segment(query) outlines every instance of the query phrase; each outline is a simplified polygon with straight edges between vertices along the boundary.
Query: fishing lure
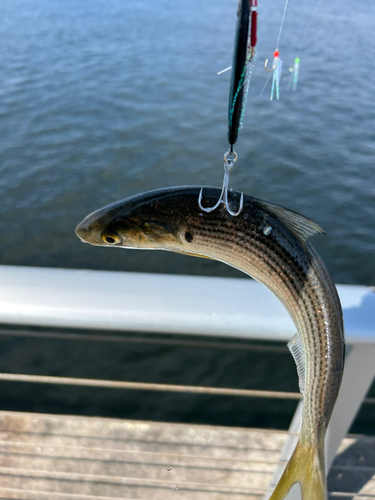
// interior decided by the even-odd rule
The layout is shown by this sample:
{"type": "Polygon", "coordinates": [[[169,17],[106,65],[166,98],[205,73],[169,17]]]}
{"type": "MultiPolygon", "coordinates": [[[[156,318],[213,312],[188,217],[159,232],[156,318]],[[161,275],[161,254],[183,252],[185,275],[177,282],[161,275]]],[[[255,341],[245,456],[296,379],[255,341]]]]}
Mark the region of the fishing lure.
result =
{"type": "MultiPolygon", "coordinates": [[[[229,182],[230,175],[237,159],[237,153],[232,149],[238,138],[238,132],[242,125],[244,113],[253,65],[255,58],[255,50],[257,39],[257,0],[240,0],[237,12],[237,21],[235,43],[234,48],[230,90],[229,94],[228,113],[228,133],[229,151],[224,154],[224,179],[221,194],[216,204],[212,207],[202,206],[203,192],[202,188],[198,198],[198,205],[201,210],[207,213],[212,212],[223,203],[228,213],[232,216],[238,216],[241,212],[243,208],[243,194],[240,198],[240,202],[237,211],[231,209],[228,198],[229,182]]],[[[218,74],[225,72],[227,69],[220,72],[218,74]]]]}
{"type": "MultiPolygon", "coordinates": [[[[279,30],[279,32],[276,44],[276,48],[273,54],[274,58],[271,70],[267,69],[268,59],[266,59],[264,67],[267,72],[272,73],[272,85],[271,89],[270,100],[273,100],[275,96],[278,101],[280,97],[280,82],[282,70],[282,61],[279,54],[279,49],[278,49],[285,17],[286,12],[289,0],[286,0],[285,2],[283,14],[279,30]]],[[[267,85],[269,78],[266,81],[266,82],[260,95],[262,95],[264,90],[267,85]]]]}
{"type": "Polygon", "coordinates": [[[300,58],[296,57],[294,62],[294,66],[290,67],[289,70],[291,73],[289,81],[287,86],[287,90],[293,89],[291,90],[296,91],[298,82],[300,63],[300,58]]]}
{"type": "Polygon", "coordinates": [[[257,0],[250,0],[250,19],[251,19],[249,40],[248,49],[248,54],[245,66],[246,75],[245,80],[245,88],[242,107],[239,126],[240,130],[243,126],[243,120],[247,102],[247,98],[252,74],[255,64],[256,58],[257,29],[257,0]]]}
{"type": "Polygon", "coordinates": [[[248,54],[249,24],[250,26],[250,5],[249,0],[240,0],[237,13],[237,17],[236,36],[233,57],[231,80],[228,108],[228,141],[230,146],[230,150],[233,151],[233,146],[236,142],[238,137],[238,131],[240,127],[243,100],[244,96],[244,85],[246,74],[248,54]]]}
{"type": "MultiPolygon", "coordinates": [[[[232,80],[229,101],[229,131],[228,138],[231,146],[236,142],[239,129],[243,127],[243,121],[247,100],[251,77],[256,59],[257,27],[257,9],[258,5],[257,0],[249,0],[249,21],[248,19],[247,4],[243,10],[240,0],[237,16],[238,15],[234,56],[234,70],[232,73],[232,80]],[[244,43],[245,37],[247,30],[249,34],[247,44],[246,58],[240,75],[238,80],[239,71],[242,65],[242,56],[237,57],[244,43]],[[238,121],[236,116],[238,109],[241,109],[238,121]],[[237,132],[232,133],[231,128],[237,128],[237,132]]],[[[218,76],[232,69],[232,65],[218,72],[218,76]]]]}
{"type": "Polygon", "coordinates": [[[280,83],[282,68],[283,63],[279,55],[279,51],[277,48],[273,54],[274,58],[271,70],[267,69],[268,59],[265,62],[265,71],[272,73],[272,85],[271,89],[270,100],[273,100],[275,96],[278,101],[280,97],[280,83]]]}

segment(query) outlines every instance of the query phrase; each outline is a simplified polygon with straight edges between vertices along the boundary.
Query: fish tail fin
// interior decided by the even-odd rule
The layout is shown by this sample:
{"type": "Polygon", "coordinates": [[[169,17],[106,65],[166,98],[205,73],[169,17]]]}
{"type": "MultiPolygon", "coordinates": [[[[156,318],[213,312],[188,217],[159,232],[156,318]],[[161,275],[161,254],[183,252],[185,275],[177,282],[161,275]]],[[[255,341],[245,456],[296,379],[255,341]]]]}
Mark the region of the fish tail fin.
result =
{"type": "Polygon", "coordinates": [[[278,483],[269,500],[283,500],[286,496],[293,485],[299,483],[302,494],[302,500],[326,500],[327,498],[325,473],[323,451],[323,446],[301,444],[299,441],[278,483]]]}

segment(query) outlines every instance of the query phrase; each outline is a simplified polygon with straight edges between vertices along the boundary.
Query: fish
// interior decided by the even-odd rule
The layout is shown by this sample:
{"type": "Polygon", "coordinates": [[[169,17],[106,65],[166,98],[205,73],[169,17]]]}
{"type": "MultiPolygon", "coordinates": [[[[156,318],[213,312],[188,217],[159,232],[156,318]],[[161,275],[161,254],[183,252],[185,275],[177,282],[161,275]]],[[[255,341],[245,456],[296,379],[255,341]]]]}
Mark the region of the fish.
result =
{"type": "MultiPolygon", "coordinates": [[[[298,442],[282,475],[269,500],[283,500],[294,483],[300,483],[303,500],[326,500],[327,494],[324,455],[324,439],[340,386],[344,367],[345,345],[342,309],[336,288],[321,258],[309,242],[309,238],[324,232],[319,225],[304,216],[275,204],[244,194],[242,211],[236,216],[231,215],[222,204],[215,210],[208,213],[200,209],[197,202],[202,188],[195,186],[183,186],[152,191],[115,202],[88,215],[76,228],[76,233],[82,241],[98,246],[110,246],[125,248],[163,250],[213,259],[222,262],[242,271],[267,287],[281,302],[289,313],[298,331],[287,344],[296,364],[300,390],[303,396],[303,418],[298,442]]],[[[222,193],[217,187],[205,188],[202,205],[212,206],[222,193]]],[[[241,193],[229,192],[229,203],[238,205],[241,193]]]]}

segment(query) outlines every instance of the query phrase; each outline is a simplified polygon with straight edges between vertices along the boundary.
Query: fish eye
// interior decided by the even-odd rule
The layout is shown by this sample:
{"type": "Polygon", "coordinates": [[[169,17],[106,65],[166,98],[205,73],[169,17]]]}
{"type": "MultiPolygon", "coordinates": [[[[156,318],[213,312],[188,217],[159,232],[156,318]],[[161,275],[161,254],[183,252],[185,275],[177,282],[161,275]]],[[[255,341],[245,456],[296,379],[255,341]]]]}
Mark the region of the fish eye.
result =
{"type": "Polygon", "coordinates": [[[101,234],[101,238],[103,242],[108,244],[111,245],[117,244],[122,242],[122,239],[117,233],[113,232],[104,232],[101,234]]]}

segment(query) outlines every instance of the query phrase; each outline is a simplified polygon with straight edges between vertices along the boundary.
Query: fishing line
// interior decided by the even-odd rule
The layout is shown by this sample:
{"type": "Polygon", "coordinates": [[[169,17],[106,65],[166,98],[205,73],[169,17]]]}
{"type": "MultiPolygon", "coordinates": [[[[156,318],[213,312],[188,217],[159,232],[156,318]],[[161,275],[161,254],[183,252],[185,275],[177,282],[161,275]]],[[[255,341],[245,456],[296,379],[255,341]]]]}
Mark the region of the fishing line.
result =
{"type": "Polygon", "coordinates": [[[284,8],[283,14],[279,31],[279,33],[276,45],[276,50],[278,50],[279,42],[280,42],[281,34],[283,28],[286,12],[286,11],[288,4],[289,0],[286,0],[284,8]]]}
{"type": "Polygon", "coordinates": [[[313,19],[315,16],[315,15],[323,0],[319,0],[318,3],[315,8],[305,29],[300,41],[299,47],[299,51],[300,50],[305,37],[309,29],[313,19]]]}
{"type": "Polygon", "coordinates": [[[271,76],[271,74],[269,74],[263,87],[260,94],[259,93],[259,97],[262,97],[265,90],[267,86],[271,76]]]}
{"type": "Polygon", "coordinates": [[[301,36],[300,41],[297,52],[297,57],[295,57],[293,66],[289,67],[291,74],[288,82],[287,91],[291,89],[296,92],[299,75],[300,65],[300,59],[299,55],[301,51],[302,45],[305,38],[315,15],[323,0],[319,0],[310,18],[304,31],[301,36]]]}

